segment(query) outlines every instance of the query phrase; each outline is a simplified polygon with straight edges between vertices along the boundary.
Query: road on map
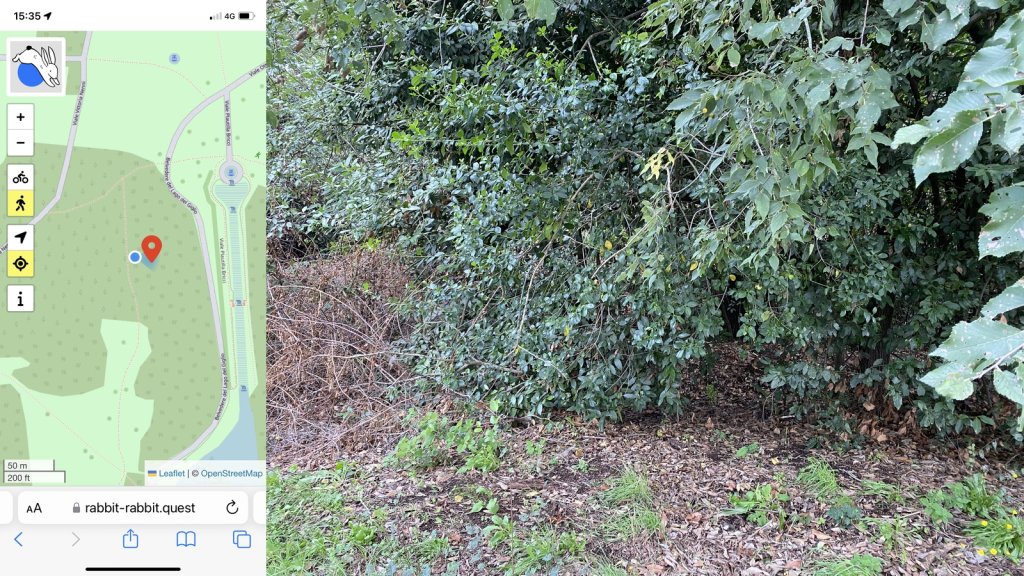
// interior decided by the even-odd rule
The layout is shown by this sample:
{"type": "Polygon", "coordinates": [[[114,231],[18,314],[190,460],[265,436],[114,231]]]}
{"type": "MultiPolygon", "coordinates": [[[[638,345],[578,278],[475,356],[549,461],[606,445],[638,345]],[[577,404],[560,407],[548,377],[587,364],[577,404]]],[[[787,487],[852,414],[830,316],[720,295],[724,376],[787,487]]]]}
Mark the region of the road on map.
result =
{"type": "MultiPolygon", "coordinates": [[[[165,158],[164,177],[166,185],[172,196],[188,208],[193,214],[197,228],[206,271],[221,363],[222,380],[221,385],[221,398],[218,408],[210,425],[191,445],[170,459],[177,460],[183,459],[196,450],[217,428],[227,401],[228,385],[225,348],[221,323],[220,304],[217,297],[211,257],[209,253],[204,223],[197,207],[176,190],[170,175],[171,163],[179,140],[191,121],[210,105],[220,100],[227,100],[232,91],[257,75],[267,67],[265,63],[254,67],[226,86],[200,102],[181,122],[171,140],[165,158]]],[[[226,155],[229,161],[234,160],[229,139],[226,145],[226,155]]],[[[225,105],[226,126],[230,125],[230,105],[225,105]]]]}

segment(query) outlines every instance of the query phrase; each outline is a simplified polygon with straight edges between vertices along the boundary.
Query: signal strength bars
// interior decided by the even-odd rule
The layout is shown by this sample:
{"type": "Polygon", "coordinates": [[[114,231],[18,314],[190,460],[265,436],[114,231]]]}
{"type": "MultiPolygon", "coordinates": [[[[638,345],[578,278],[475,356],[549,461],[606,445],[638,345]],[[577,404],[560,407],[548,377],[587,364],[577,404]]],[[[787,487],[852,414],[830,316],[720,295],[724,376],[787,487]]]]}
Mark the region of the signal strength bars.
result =
{"type": "Polygon", "coordinates": [[[217,14],[210,16],[209,20],[220,20],[224,18],[224,13],[222,12],[217,13],[217,14]]]}

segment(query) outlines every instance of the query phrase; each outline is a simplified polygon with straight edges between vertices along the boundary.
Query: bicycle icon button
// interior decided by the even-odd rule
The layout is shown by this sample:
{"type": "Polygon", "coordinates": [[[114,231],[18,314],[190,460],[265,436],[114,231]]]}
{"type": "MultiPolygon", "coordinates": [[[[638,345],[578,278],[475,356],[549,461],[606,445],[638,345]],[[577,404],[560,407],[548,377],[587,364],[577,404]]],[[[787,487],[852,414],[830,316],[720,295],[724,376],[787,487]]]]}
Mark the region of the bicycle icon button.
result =
{"type": "Polygon", "coordinates": [[[28,184],[29,180],[24,171],[22,171],[12,179],[12,184],[28,184]]]}

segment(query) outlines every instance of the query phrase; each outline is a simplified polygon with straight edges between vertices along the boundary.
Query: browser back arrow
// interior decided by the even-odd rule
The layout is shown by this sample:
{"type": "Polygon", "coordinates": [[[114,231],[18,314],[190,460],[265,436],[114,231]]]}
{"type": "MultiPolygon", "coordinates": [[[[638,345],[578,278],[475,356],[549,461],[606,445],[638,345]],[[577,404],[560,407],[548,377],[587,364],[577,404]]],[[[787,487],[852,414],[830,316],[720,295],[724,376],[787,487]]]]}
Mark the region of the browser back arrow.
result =
{"type": "Polygon", "coordinates": [[[18,540],[22,536],[23,532],[19,532],[14,538],[14,542],[20,547],[23,547],[23,544],[18,540]]]}

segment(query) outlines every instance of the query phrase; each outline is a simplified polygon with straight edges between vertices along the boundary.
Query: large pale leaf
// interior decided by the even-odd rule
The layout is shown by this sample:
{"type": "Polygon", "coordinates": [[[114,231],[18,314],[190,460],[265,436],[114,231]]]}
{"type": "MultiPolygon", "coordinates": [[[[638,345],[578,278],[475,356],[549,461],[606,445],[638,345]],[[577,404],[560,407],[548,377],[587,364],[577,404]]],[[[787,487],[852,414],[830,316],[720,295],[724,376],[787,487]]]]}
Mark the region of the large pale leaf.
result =
{"type": "Polygon", "coordinates": [[[972,155],[981,137],[983,130],[982,116],[976,112],[964,111],[955,115],[949,127],[928,138],[917,152],[914,161],[914,175],[918,186],[932,173],[949,171],[955,169],[972,155]]]}
{"type": "Polygon", "coordinates": [[[985,318],[979,318],[969,323],[961,322],[956,325],[947,340],[931,354],[943,358],[950,362],[959,363],[969,366],[974,366],[980,362],[982,366],[986,366],[1018,349],[1024,345],[1024,332],[1012,326],[985,318]]]}
{"type": "Polygon", "coordinates": [[[995,297],[990,300],[982,309],[982,315],[989,318],[994,318],[998,315],[1024,306],[1024,277],[995,297]]]}
{"type": "Polygon", "coordinates": [[[970,368],[958,363],[947,363],[921,377],[921,381],[935,389],[938,394],[957,400],[964,400],[972,394],[974,389],[972,381],[973,372],[970,368]]]}
{"type": "Polygon", "coordinates": [[[949,96],[945,104],[929,116],[925,121],[926,125],[934,131],[941,131],[951,126],[959,112],[987,112],[992,103],[984,93],[972,86],[960,88],[949,96]]]}
{"type": "Polygon", "coordinates": [[[1019,405],[1022,410],[1021,416],[1017,419],[1017,430],[1024,430],[1024,382],[1013,372],[996,369],[994,375],[994,387],[998,393],[1019,405]]]}
{"type": "Polygon", "coordinates": [[[914,144],[923,138],[928,137],[931,133],[931,129],[924,125],[919,123],[915,123],[901,128],[897,131],[892,140],[891,147],[894,149],[903,144],[914,144]]]}
{"type": "Polygon", "coordinates": [[[1000,394],[1014,402],[1024,406],[1024,383],[1011,371],[1007,371],[996,369],[994,372],[994,382],[996,391],[1000,394]]]}
{"type": "Polygon", "coordinates": [[[944,10],[936,15],[934,19],[927,19],[922,23],[921,30],[921,39],[931,50],[935,50],[956,37],[959,32],[969,21],[969,17],[965,12],[955,17],[951,17],[950,13],[944,10]]]}
{"type": "Polygon", "coordinates": [[[831,94],[831,79],[829,79],[819,83],[813,88],[805,93],[804,99],[809,110],[814,110],[822,103],[828,100],[831,94]]]}
{"type": "Polygon", "coordinates": [[[988,256],[1000,257],[1015,252],[1024,251],[1024,183],[1017,183],[1011,186],[1001,188],[993,192],[988,203],[979,210],[984,214],[990,217],[990,221],[982,228],[979,238],[979,253],[981,257],[988,256]]]}
{"type": "Polygon", "coordinates": [[[991,122],[991,139],[993,143],[999,145],[1012,154],[1016,153],[1024,143],[1024,115],[1018,107],[1014,106],[998,114],[991,122]]]}
{"type": "Polygon", "coordinates": [[[899,13],[909,9],[913,7],[915,3],[915,0],[883,0],[883,7],[890,16],[894,17],[899,13]]]}
{"type": "Polygon", "coordinates": [[[513,17],[515,8],[511,0],[497,0],[496,7],[500,18],[504,21],[508,21],[513,17]]]}
{"type": "Polygon", "coordinates": [[[973,55],[964,68],[961,82],[980,81],[993,86],[998,86],[1004,83],[1000,79],[1000,74],[993,74],[993,72],[1002,69],[1013,62],[1014,53],[1009,47],[1000,45],[986,45],[973,55]]]}
{"type": "Polygon", "coordinates": [[[552,0],[525,0],[525,7],[529,17],[535,19],[540,19],[545,20],[548,25],[552,24],[555,20],[557,12],[557,7],[552,0]]]}

